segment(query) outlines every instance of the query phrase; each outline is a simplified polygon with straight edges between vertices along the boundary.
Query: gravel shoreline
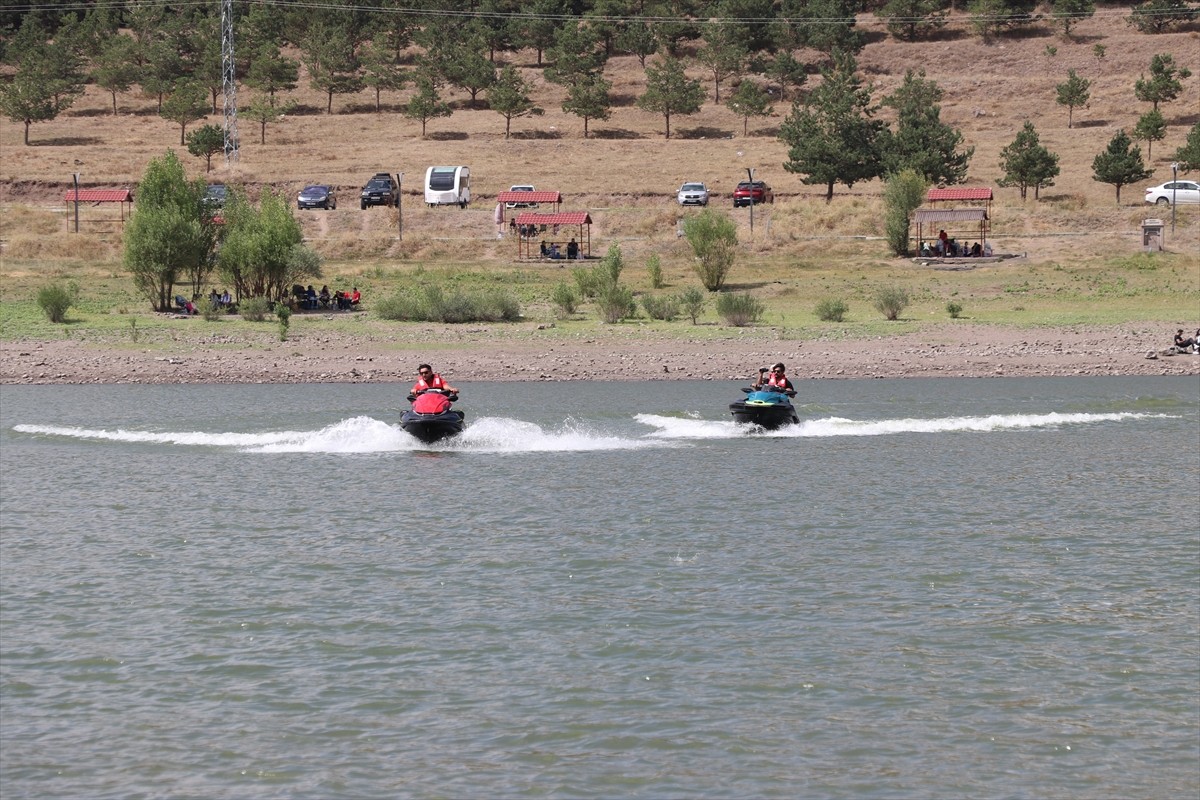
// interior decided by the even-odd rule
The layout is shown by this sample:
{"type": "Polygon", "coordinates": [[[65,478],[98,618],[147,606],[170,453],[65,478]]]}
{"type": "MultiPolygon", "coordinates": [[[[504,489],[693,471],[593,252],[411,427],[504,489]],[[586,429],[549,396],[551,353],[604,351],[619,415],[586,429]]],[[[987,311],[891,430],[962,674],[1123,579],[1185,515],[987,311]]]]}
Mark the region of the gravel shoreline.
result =
{"type": "Polygon", "coordinates": [[[376,334],[350,334],[310,330],[280,342],[264,336],[258,340],[170,340],[154,342],[67,340],[8,341],[0,343],[0,384],[135,384],[405,382],[413,380],[417,363],[427,361],[454,382],[521,380],[631,380],[664,379],[743,380],[761,366],[782,359],[793,379],[817,379],[1117,375],[1200,375],[1200,355],[1166,355],[1173,326],[1161,323],[1133,323],[1101,328],[1008,328],[967,323],[933,326],[885,337],[795,340],[772,328],[734,329],[718,338],[679,339],[650,331],[615,327],[569,337],[547,334],[543,325],[488,327],[432,326],[398,341],[376,334]]]}

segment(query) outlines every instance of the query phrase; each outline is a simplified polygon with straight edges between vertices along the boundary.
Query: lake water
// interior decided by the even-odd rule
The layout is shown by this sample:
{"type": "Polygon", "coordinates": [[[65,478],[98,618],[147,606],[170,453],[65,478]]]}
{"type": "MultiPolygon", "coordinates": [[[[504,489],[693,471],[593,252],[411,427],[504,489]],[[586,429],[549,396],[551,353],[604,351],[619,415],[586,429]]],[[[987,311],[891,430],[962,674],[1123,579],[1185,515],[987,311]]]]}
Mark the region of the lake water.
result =
{"type": "Polygon", "coordinates": [[[1200,386],[1194,377],[803,382],[800,426],[769,436],[734,427],[726,405],[741,396],[735,383],[460,383],[469,428],[451,445],[421,446],[396,427],[404,387],[379,385],[2,387],[0,395],[0,797],[19,798],[1059,798],[1196,798],[1200,784],[1200,386]]]}

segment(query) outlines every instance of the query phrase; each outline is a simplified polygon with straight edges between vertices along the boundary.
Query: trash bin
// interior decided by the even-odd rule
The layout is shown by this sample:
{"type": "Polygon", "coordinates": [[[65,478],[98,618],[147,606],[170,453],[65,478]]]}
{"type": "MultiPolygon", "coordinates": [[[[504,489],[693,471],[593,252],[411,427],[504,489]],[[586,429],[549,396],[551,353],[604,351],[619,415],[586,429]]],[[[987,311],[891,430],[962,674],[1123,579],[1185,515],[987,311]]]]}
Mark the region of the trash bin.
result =
{"type": "Polygon", "coordinates": [[[1160,251],[1164,248],[1162,246],[1163,240],[1164,224],[1161,219],[1144,219],[1142,225],[1142,247],[1145,252],[1160,251]]]}

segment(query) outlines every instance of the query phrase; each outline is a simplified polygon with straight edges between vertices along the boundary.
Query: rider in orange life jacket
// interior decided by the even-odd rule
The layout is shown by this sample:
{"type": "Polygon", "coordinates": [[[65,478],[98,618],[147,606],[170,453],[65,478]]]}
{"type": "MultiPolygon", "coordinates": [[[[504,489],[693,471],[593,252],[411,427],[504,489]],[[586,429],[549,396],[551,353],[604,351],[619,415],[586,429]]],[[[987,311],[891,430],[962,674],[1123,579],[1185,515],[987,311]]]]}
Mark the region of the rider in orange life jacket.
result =
{"type": "Polygon", "coordinates": [[[445,382],[441,375],[434,373],[429,364],[421,364],[418,368],[419,378],[413,386],[411,393],[417,395],[425,391],[432,389],[437,389],[452,393],[457,394],[459,390],[445,382]]]}
{"type": "Polygon", "coordinates": [[[778,390],[790,396],[795,396],[796,392],[792,384],[785,374],[785,365],[781,362],[777,362],[770,369],[760,368],[758,380],[752,387],[756,391],[765,388],[778,390]]]}

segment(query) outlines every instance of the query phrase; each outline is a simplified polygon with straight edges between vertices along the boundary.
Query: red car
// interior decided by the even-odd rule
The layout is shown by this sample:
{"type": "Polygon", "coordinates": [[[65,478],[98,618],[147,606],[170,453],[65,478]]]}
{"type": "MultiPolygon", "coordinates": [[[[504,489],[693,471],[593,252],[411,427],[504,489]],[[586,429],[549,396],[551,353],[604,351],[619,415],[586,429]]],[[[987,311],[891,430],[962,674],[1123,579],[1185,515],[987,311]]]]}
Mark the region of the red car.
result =
{"type": "Polygon", "coordinates": [[[773,191],[764,181],[743,181],[738,184],[733,194],[733,203],[735,208],[752,204],[773,203],[774,199],[773,191]]]}

